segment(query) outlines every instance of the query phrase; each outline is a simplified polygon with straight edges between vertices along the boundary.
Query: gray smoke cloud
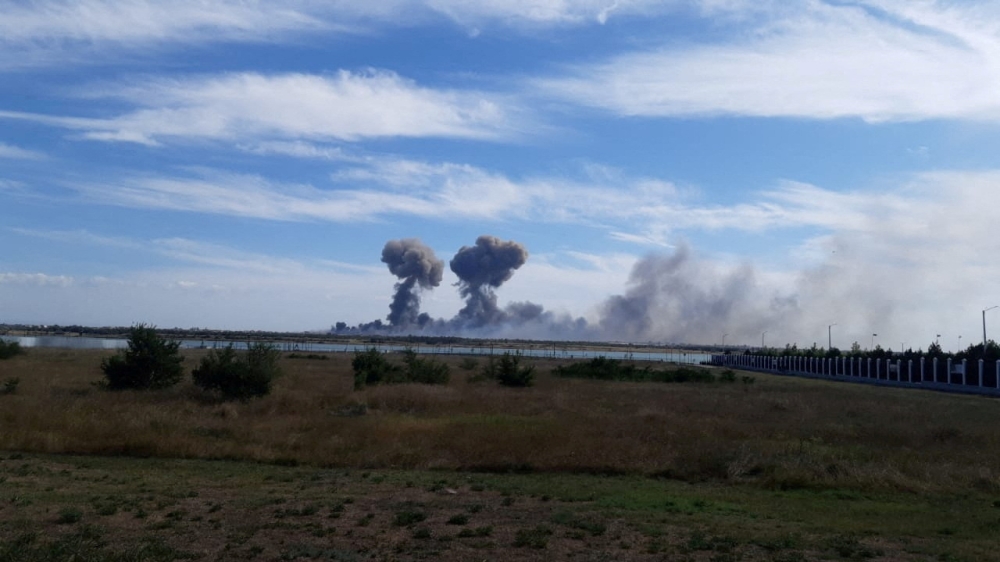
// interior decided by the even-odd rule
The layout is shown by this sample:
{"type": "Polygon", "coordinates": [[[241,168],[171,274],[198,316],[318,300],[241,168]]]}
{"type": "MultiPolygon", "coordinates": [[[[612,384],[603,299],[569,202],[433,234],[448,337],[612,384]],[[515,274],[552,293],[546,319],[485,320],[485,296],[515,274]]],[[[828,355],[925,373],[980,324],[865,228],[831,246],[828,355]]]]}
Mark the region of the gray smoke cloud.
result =
{"type": "Polygon", "coordinates": [[[672,255],[651,255],[639,261],[630,274],[629,287],[625,294],[611,297],[601,305],[599,326],[602,339],[625,341],[719,342],[724,332],[734,335],[760,334],[764,330],[773,329],[789,319],[799,315],[797,297],[783,293],[758,279],[758,274],[751,265],[745,264],[729,269],[721,269],[709,263],[695,259],[686,245],[680,245],[672,255]]]}
{"type": "MultiPolygon", "coordinates": [[[[520,268],[527,260],[528,253],[522,244],[512,241],[503,241],[494,236],[484,235],[478,237],[474,246],[463,246],[450,262],[450,268],[458,276],[460,293],[466,301],[466,305],[459,312],[455,322],[466,328],[475,328],[504,322],[507,318],[507,313],[498,308],[494,290],[510,279],[516,269],[520,268]]],[[[538,316],[541,312],[541,307],[526,309],[522,306],[517,309],[519,315],[527,314],[538,316]]]]}
{"type": "Polygon", "coordinates": [[[413,238],[388,241],[383,248],[381,261],[388,265],[390,272],[402,280],[395,285],[395,291],[390,307],[390,313],[387,318],[390,324],[395,327],[402,327],[426,324],[430,319],[428,315],[419,313],[420,303],[419,290],[437,287],[442,281],[444,262],[436,257],[433,251],[419,240],[413,238]]]}

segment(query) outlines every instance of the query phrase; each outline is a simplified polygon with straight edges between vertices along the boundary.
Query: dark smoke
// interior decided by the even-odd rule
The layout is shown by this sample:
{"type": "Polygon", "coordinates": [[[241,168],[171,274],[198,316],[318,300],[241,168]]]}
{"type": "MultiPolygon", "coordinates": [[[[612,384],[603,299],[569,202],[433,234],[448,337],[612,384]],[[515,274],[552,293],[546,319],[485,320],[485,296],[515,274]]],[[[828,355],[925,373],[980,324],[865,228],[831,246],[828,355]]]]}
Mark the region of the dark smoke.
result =
{"type": "Polygon", "coordinates": [[[393,327],[421,326],[430,321],[430,317],[419,312],[420,303],[419,290],[437,287],[442,281],[444,262],[436,257],[433,251],[418,239],[402,239],[387,241],[382,252],[382,261],[388,265],[390,272],[402,280],[395,285],[395,292],[390,307],[390,313],[387,318],[393,327]]]}
{"type": "MultiPolygon", "coordinates": [[[[463,327],[474,328],[500,323],[506,319],[508,314],[498,308],[494,289],[499,287],[512,276],[514,271],[526,262],[528,254],[524,246],[512,241],[505,242],[493,236],[485,235],[478,237],[473,247],[462,246],[450,263],[450,268],[458,276],[460,293],[467,303],[460,311],[456,319],[463,327]]],[[[527,312],[536,316],[541,313],[541,308],[527,312]]]]}

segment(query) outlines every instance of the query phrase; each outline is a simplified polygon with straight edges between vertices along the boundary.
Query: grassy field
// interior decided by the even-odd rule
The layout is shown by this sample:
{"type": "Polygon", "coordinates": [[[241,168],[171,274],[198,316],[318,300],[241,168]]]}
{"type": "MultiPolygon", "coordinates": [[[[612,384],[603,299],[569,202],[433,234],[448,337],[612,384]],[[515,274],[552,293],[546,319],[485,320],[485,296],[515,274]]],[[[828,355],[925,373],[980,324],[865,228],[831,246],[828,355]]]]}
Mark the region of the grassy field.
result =
{"type": "MultiPolygon", "coordinates": [[[[1000,560],[995,548],[1000,526],[1000,402],[991,399],[757,375],[751,383],[631,383],[562,379],[549,374],[557,361],[537,361],[537,385],[524,389],[502,388],[459,367],[460,358],[451,357],[453,382],[446,386],[397,385],[354,391],[349,355],[329,355],[327,359],[282,359],[284,374],[269,397],[245,403],[218,403],[187,383],[161,393],[107,392],[95,388],[102,351],[38,350],[0,363],[0,383],[18,377],[17,389],[0,397],[0,558],[0,560],[60,560],[59,552],[75,548],[102,559],[352,559],[809,560],[819,559],[1000,560]]],[[[190,370],[203,352],[189,352],[185,359],[190,370]]]]}

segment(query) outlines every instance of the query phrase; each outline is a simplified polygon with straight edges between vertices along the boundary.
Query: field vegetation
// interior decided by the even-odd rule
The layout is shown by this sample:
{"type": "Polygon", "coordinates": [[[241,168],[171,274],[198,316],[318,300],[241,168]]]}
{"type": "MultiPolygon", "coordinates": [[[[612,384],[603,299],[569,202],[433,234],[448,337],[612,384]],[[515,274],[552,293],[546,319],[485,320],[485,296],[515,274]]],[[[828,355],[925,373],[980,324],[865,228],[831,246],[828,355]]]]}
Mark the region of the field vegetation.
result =
{"type": "MultiPolygon", "coordinates": [[[[4,558],[4,548],[42,555],[66,541],[118,557],[122,543],[145,549],[147,559],[177,559],[183,554],[241,558],[257,547],[262,559],[337,559],[434,557],[444,559],[491,558],[510,549],[512,559],[553,559],[579,552],[604,553],[606,559],[785,560],[884,558],[890,559],[997,560],[993,542],[1000,514],[1000,401],[984,398],[705,369],[686,377],[641,374],[679,372],[664,365],[617,365],[609,377],[593,364],[551,360],[522,360],[532,371],[532,387],[504,387],[463,357],[385,357],[402,370],[414,358],[462,371],[442,384],[399,383],[356,386],[354,356],[342,354],[277,359],[282,374],[266,397],[228,403],[197,388],[189,377],[162,390],[105,392],[98,388],[107,352],[35,349],[0,363],[0,381],[17,379],[16,390],[0,398],[0,526],[0,560],[45,558],[4,558]],[[214,459],[226,462],[174,461],[166,459],[214,459]]],[[[184,373],[194,371],[212,351],[182,351],[184,373]]]]}

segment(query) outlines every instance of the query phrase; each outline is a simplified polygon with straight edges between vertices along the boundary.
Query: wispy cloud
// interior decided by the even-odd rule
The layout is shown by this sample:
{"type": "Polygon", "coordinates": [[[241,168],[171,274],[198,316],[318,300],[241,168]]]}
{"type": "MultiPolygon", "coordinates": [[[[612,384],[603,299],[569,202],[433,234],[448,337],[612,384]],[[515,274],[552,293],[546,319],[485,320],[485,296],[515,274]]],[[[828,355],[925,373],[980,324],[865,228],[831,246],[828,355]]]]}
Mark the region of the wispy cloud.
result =
{"type": "Polygon", "coordinates": [[[98,234],[85,230],[53,230],[18,228],[7,228],[12,233],[68,244],[135,250],[148,254],[153,253],[180,263],[207,266],[217,269],[237,270],[247,274],[270,274],[293,275],[299,272],[310,270],[335,271],[352,271],[356,273],[369,273],[380,272],[384,269],[379,266],[351,264],[329,260],[313,259],[306,261],[274,256],[241,250],[224,245],[178,237],[147,240],[124,237],[115,237],[98,234]]]}
{"type": "MultiPolygon", "coordinates": [[[[372,158],[349,161],[346,167],[331,176],[332,186],[278,183],[260,176],[199,169],[185,176],[136,175],[94,183],[67,184],[94,202],[128,207],[225,215],[282,221],[360,222],[386,220],[399,215],[451,221],[476,220],[503,222],[531,221],[552,224],[576,224],[605,230],[615,240],[667,248],[676,233],[732,231],[754,233],[785,229],[812,228],[827,231],[863,230],[875,217],[886,214],[909,214],[926,200],[940,201],[939,193],[912,184],[893,190],[861,190],[841,192],[799,182],[784,181],[767,190],[746,197],[747,201],[730,204],[705,204],[696,193],[678,189],[673,183],[653,178],[631,177],[618,173],[595,173],[590,166],[580,179],[544,176],[518,178],[466,164],[421,162],[402,158],[372,158]]],[[[948,185],[944,192],[965,188],[948,185]]],[[[986,201],[999,197],[983,192],[986,201]]]]}
{"type": "Polygon", "coordinates": [[[175,44],[196,45],[229,41],[267,41],[288,37],[291,32],[341,29],[334,20],[320,17],[303,2],[287,1],[268,2],[225,0],[206,2],[195,0],[179,0],[166,3],[149,0],[58,0],[43,2],[24,2],[17,0],[1,0],[0,8],[0,69],[77,62],[87,64],[134,55],[153,48],[175,44]],[[123,51],[122,46],[133,47],[123,51]]]}
{"type": "Polygon", "coordinates": [[[199,46],[227,42],[300,42],[305,34],[359,34],[389,27],[395,28],[437,23],[444,18],[467,28],[475,34],[484,26],[499,26],[504,28],[566,26],[603,24],[611,17],[663,12],[666,6],[681,3],[658,0],[492,0],[473,2],[462,0],[380,0],[376,2],[359,2],[352,0],[313,2],[306,0],[212,0],[177,0],[167,3],[150,0],[55,0],[44,2],[24,2],[17,0],[0,0],[0,70],[73,63],[90,64],[141,56],[178,46],[199,46]]]}
{"type": "Polygon", "coordinates": [[[18,147],[0,142],[0,158],[35,160],[46,158],[43,153],[18,147]]]}
{"type": "MultiPolygon", "coordinates": [[[[953,118],[995,121],[1000,119],[1000,99],[994,94],[1000,81],[1000,36],[997,32],[999,9],[986,3],[884,1],[765,3],[766,9],[757,7],[736,40],[721,42],[672,43],[659,48],[623,54],[598,63],[579,66],[562,77],[539,79],[533,86],[570,101],[623,115],[663,117],[728,115],[822,119],[859,118],[874,122],[953,118]]],[[[728,8],[727,17],[751,8],[739,1],[728,8]]]]}
{"type": "Polygon", "coordinates": [[[83,138],[156,144],[166,139],[223,139],[243,142],[306,139],[350,141],[383,137],[449,137],[479,139],[495,139],[514,134],[517,126],[516,109],[494,96],[474,91],[440,90],[423,87],[392,72],[371,70],[358,73],[343,71],[330,75],[244,73],[161,80],[91,90],[88,95],[101,99],[113,98],[137,106],[133,111],[105,119],[0,111],[0,118],[27,120],[81,131],[83,138]]]}

